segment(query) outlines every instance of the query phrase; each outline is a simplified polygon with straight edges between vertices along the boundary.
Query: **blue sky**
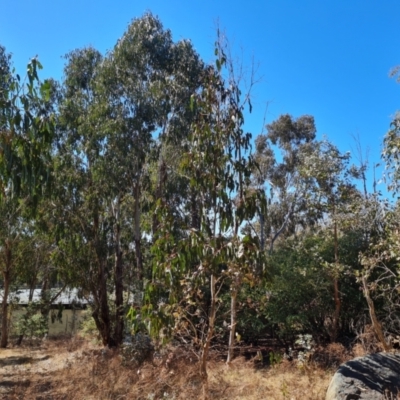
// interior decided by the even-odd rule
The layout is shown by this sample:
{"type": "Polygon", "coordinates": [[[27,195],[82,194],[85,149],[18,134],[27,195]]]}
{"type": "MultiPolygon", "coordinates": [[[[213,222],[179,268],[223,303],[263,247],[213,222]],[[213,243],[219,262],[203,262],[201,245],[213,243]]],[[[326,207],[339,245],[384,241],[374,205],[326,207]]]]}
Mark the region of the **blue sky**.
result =
{"type": "Polygon", "coordinates": [[[252,57],[258,66],[258,76],[261,80],[254,90],[254,111],[247,119],[246,128],[255,135],[261,132],[267,103],[267,122],[271,122],[285,112],[297,117],[308,113],[315,117],[319,138],[325,135],[343,151],[351,150],[354,145],[351,135],[359,135],[364,149],[369,147],[371,164],[379,161],[383,137],[389,128],[391,118],[399,107],[400,86],[388,76],[389,70],[400,63],[399,30],[400,0],[251,0],[245,1],[229,0],[193,0],[187,1],[167,0],[113,0],[0,0],[0,43],[12,52],[15,68],[22,73],[30,57],[37,55],[44,66],[43,77],[61,78],[64,61],[61,56],[73,49],[91,45],[103,52],[112,48],[131,20],[149,10],[159,16],[164,26],[172,31],[174,40],[189,39],[205,61],[212,61],[217,20],[233,46],[233,53],[243,58],[244,65],[250,66],[252,57]]]}

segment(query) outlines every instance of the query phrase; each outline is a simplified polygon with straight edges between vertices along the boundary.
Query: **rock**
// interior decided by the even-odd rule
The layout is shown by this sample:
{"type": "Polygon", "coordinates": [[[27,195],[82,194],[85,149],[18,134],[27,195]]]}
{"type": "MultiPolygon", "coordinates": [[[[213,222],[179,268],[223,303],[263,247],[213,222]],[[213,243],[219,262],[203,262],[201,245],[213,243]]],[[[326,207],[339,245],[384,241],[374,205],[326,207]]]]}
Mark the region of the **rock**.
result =
{"type": "Polygon", "coordinates": [[[333,377],[327,391],[325,400],[377,400],[397,398],[397,393],[400,393],[400,354],[381,353],[378,353],[356,358],[341,365],[333,377]]]}
{"type": "Polygon", "coordinates": [[[154,347],[153,343],[149,336],[139,332],[133,337],[125,338],[125,339],[121,347],[121,353],[122,359],[125,365],[130,366],[138,367],[146,361],[153,361],[154,347]]]}

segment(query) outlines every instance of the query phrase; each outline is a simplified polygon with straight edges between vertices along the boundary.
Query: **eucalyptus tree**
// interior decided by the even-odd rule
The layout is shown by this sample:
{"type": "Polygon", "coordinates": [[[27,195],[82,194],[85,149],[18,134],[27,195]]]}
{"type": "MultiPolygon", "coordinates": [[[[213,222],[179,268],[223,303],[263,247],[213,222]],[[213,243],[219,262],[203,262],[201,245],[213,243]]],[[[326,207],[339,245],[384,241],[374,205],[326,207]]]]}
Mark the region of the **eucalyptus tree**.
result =
{"type": "MultiPolygon", "coordinates": [[[[194,346],[199,349],[200,369],[203,385],[203,397],[208,398],[207,360],[215,330],[220,300],[219,295],[226,283],[234,292],[238,277],[250,276],[254,273],[258,251],[257,242],[250,236],[239,235],[239,230],[243,223],[254,216],[257,200],[248,189],[253,161],[250,152],[251,135],[243,131],[243,112],[247,101],[240,103],[240,91],[235,82],[224,79],[223,72],[227,60],[224,49],[218,40],[216,48],[217,59],[215,65],[206,67],[203,74],[201,89],[191,96],[191,107],[195,114],[188,140],[188,147],[182,158],[181,173],[187,177],[190,187],[196,194],[199,205],[199,224],[195,228],[190,220],[181,229],[185,234],[177,237],[172,230],[174,215],[168,204],[160,204],[159,211],[162,216],[157,234],[157,240],[153,246],[154,262],[153,280],[147,287],[146,317],[152,334],[158,334],[160,329],[175,334],[184,332],[192,338],[194,346]],[[160,293],[168,297],[168,301],[158,302],[160,293]]],[[[230,327],[234,337],[236,321],[230,327]]]]}
{"type": "Polygon", "coordinates": [[[57,251],[53,257],[59,268],[70,266],[70,279],[76,282],[93,298],[93,317],[104,344],[111,346],[115,344],[107,294],[107,277],[109,273],[110,240],[111,222],[107,211],[108,207],[107,200],[108,192],[101,174],[103,152],[106,139],[101,129],[98,116],[99,96],[96,86],[96,80],[103,57],[97,50],[89,47],[71,52],[66,57],[67,63],[64,70],[64,79],[61,86],[61,96],[59,106],[59,113],[56,162],[55,161],[56,197],[52,212],[54,233],[57,243],[57,251]]]}
{"type": "Polygon", "coordinates": [[[104,56],[92,48],[77,50],[68,55],[63,86],[63,98],[60,104],[58,167],[60,198],[69,205],[62,211],[69,222],[63,226],[70,237],[59,241],[59,261],[67,259],[61,255],[68,251],[69,258],[79,264],[84,260],[85,270],[75,269],[85,287],[94,297],[95,306],[94,317],[104,343],[110,346],[119,344],[122,340],[125,313],[123,301],[124,277],[136,270],[135,290],[141,290],[144,272],[143,251],[143,237],[152,235],[152,216],[150,212],[156,199],[164,196],[166,164],[164,159],[155,167],[157,158],[163,154],[159,147],[167,148],[167,140],[173,144],[179,143],[178,135],[183,137],[188,124],[190,94],[198,84],[196,76],[203,65],[188,41],[173,43],[170,31],[164,29],[160,21],[149,13],[142,17],[133,20],[112,50],[104,56]],[[107,290],[115,292],[115,313],[112,317],[107,302],[107,290]],[[150,216],[143,219],[143,210],[148,211],[150,216]],[[157,183],[151,186],[155,176],[157,183]]]}
{"type": "MultiPolygon", "coordinates": [[[[107,105],[107,143],[104,154],[107,176],[115,186],[111,189],[115,196],[115,209],[119,209],[125,202],[125,215],[132,213],[129,218],[133,223],[133,237],[137,277],[136,288],[141,290],[144,272],[143,255],[143,233],[154,236],[157,226],[156,213],[152,217],[152,226],[144,229],[143,212],[146,205],[148,210],[152,209],[154,203],[163,199],[182,197],[178,190],[182,188],[182,183],[177,189],[170,186],[176,183],[168,177],[171,167],[164,156],[174,146],[179,146],[187,134],[190,115],[189,101],[190,96],[199,84],[198,76],[203,64],[189,41],[173,42],[171,32],[164,29],[159,19],[148,13],[140,18],[133,20],[114,48],[107,56],[101,68],[100,82],[103,97],[107,105]],[[156,159],[158,163],[155,174],[151,170],[156,159]],[[152,187],[151,182],[155,177],[156,183],[152,187]],[[174,192],[171,196],[171,188],[174,192]]],[[[118,293],[116,307],[122,307],[122,285],[116,285],[118,293]]],[[[119,224],[117,214],[113,213],[117,231],[119,224]]],[[[119,269],[117,280],[122,281],[122,269],[119,269]]],[[[116,265],[121,265],[121,260],[116,260],[116,265]]],[[[119,240],[117,236],[115,242],[118,247],[119,240]]],[[[175,173],[175,181],[179,180],[175,173]]]]}
{"type": "Polygon", "coordinates": [[[270,254],[273,250],[274,245],[280,234],[294,234],[298,226],[311,224],[315,219],[305,202],[306,193],[310,188],[310,181],[300,174],[302,155],[315,145],[316,129],[313,116],[306,115],[295,119],[287,113],[266,126],[267,133],[256,137],[256,158],[258,167],[254,171],[253,179],[255,187],[262,188],[267,192],[268,200],[268,207],[260,221],[261,241],[267,240],[270,254]]]}
{"type": "Polygon", "coordinates": [[[394,117],[391,123],[390,128],[384,138],[384,146],[382,154],[382,158],[386,165],[386,177],[389,189],[394,193],[398,193],[400,186],[400,114],[398,111],[394,117]]]}
{"type": "Polygon", "coordinates": [[[349,220],[358,206],[362,197],[361,193],[357,189],[353,181],[351,171],[349,167],[350,157],[350,153],[341,153],[338,148],[325,139],[316,143],[314,148],[303,154],[301,173],[305,178],[312,181],[312,190],[307,191],[307,195],[306,199],[308,207],[315,210],[320,217],[320,225],[324,220],[324,224],[331,227],[334,241],[334,263],[326,263],[326,267],[330,269],[333,285],[333,290],[335,309],[331,323],[331,336],[332,342],[336,340],[339,328],[341,308],[341,298],[339,286],[340,277],[343,270],[343,265],[340,261],[339,246],[339,236],[344,229],[349,226],[349,220]]]}
{"type": "Polygon", "coordinates": [[[253,184],[264,188],[269,194],[268,206],[265,215],[265,219],[261,221],[259,229],[263,238],[264,226],[271,254],[277,238],[282,234],[295,235],[301,232],[306,233],[313,227],[331,226],[334,242],[334,263],[329,266],[332,279],[335,308],[332,319],[330,332],[332,340],[336,339],[338,330],[341,304],[339,286],[339,278],[342,268],[339,255],[339,241],[340,229],[345,229],[346,221],[356,209],[359,210],[361,197],[352,180],[352,170],[349,165],[350,153],[342,154],[335,146],[325,139],[321,141],[316,141],[316,129],[313,117],[306,115],[296,119],[288,115],[283,115],[267,126],[267,133],[256,138],[256,159],[259,167],[253,171],[253,184]]]}
{"type": "MultiPolygon", "coordinates": [[[[163,93],[165,99],[162,111],[162,121],[156,145],[158,165],[153,173],[154,187],[153,192],[155,203],[170,203],[170,209],[175,211],[176,230],[178,230],[182,220],[189,218],[193,227],[197,227],[199,220],[199,210],[195,191],[190,189],[187,178],[179,172],[179,165],[182,160],[182,156],[188,148],[189,140],[190,126],[195,115],[190,106],[190,97],[201,87],[201,78],[204,65],[199,56],[195,51],[189,41],[184,40],[176,43],[171,47],[172,65],[172,74],[168,78],[163,93]]],[[[153,213],[152,236],[155,236],[159,222],[157,213],[153,213]]]]}
{"type": "MultiPolygon", "coordinates": [[[[368,305],[372,326],[377,337],[385,351],[389,351],[393,345],[389,338],[399,334],[400,322],[398,318],[399,290],[399,270],[398,261],[400,252],[398,236],[399,230],[399,201],[394,204],[387,204],[384,216],[380,220],[382,227],[376,240],[371,242],[369,248],[359,256],[365,269],[357,276],[362,285],[363,293],[368,305]]],[[[400,183],[400,115],[397,111],[384,138],[382,157],[385,164],[385,179],[389,190],[395,195],[399,193],[400,183]]],[[[399,65],[392,69],[391,74],[399,83],[399,65]]]]}
{"type": "MultiPolygon", "coordinates": [[[[398,262],[399,252],[398,227],[399,206],[398,201],[394,204],[388,201],[381,201],[374,181],[374,196],[368,196],[365,203],[369,208],[369,225],[365,230],[369,247],[359,256],[364,269],[358,272],[358,279],[361,284],[365,299],[367,303],[372,325],[376,335],[385,351],[390,350],[392,344],[389,336],[398,335],[400,327],[400,322],[398,318],[399,288],[399,271],[398,262]]],[[[389,129],[384,138],[382,156],[385,167],[384,179],[390,192],[394,195],[399,194],[400,182],[400,115],[398,110],[394,116],[389,129]]],[[[399,84],[399,65],[391,70],[390,74],[399,84]]]]}
{"type": "MultiPolygon", "coordinates": [[[[0,45],[0,97],[2,102],[6,100],[7,93],[9,89],[9,85],[10,85],[12,81],[11,66],[12,68],[11,61],[11,54],[7,53],[7,52],[4,46],[0,45]]],[[[6,112],[6,108],[2,108],[0,112],[4,113],[6,112]]]]}
{"type": "Polygon", "coordinates": [[[24,219],[30,219],[34,218],[37,205],[40,199],[48,194],[51,165],[50,153],[53,136],[53,116],[49,104],[51,86],[49,82],[40,83],[37,70],[42,68],[40,62],[35,58],[28,64],[26,82],[21,82],[20,76],[11,69],[11,57],[6,53],[4,48],[0,46],[0,199],[0,207],[3,221],[0,225],[0,268],[3,280],[2,319],[2,328],[0,347],[6,347],[8,340],[8,297],[11,281],[16,278],[21,249],[19,245],[24,234],[24,219]]]}
{"type": "Polygon", "coordinates": [[[400,331],[399,306],[400,281],[399,278],[399,263],[398,263],[400,251],[399,230],[399,201],[395,204],[387,203],[385,213],[380,221],[382,228],[380,232],[369,242],[369,247],[360,254],[360,260],[363,266],[363,270],[357,272],[357,281],[361,284],[364,296],[367,303],[371,322],[375,334],[385,351],[390,350],[395,342],[393,339],[399,335],[400,331]]]}
{"type": "Polygon", "coordinates": [[[143,265],[141,219],[141,200],[145,171],[146,160],[153,142],[153,135],[159,123],[159,115],[161,103],[159,94],[162,88],[163,74],[161,70],[168,62],[171,39],[170,34],[165,34],[162,28],[161,23],[150,15],[133,21],[106,60],[102,69],[102,80],[109,110],[115,116],[110,122],[109,140],[105,156],[113,159],[114,174],[118,175],[117,185],[121,184],[122,194],[120,201],[125,193],[131,194],[133,199],[133,211],[134,237],[137,275],[139,282],[143,275],[143,265]]]}
{"type": "MultiPolygon", "coordinates": [[[[198,77],[202,67],[200,59],[188,41],[173,42],[171,32],[164,29],[160,21],[151,14],[146,14],[142,17],[133,21],[115,47],[108,55],[102,69],[105,92],[108,97],[109,111],[114,116],[109,128],[115,132],[110,135],[110,155],[119,153],[118,162],[123,170],[123,174],[119,173],[118,181],[122,182],[134,200],[133,220],[136,263],[139,282],[143,276],[142,235],[142,201],[144,185],[149,178],[155,180],[155,189],[151,195],[155,201],[166,196],[168,168],[165,154],[173,151],[170,147],[179,147],[185,140],[190,119],[189,98],[198,85],[198,77]],[[155,173],[149,175],[149,166],[153,161],[151,154],[155,155],[159,162],[155,173]]],[[[154,215],[152,226],[153,234],[158,224],[154,215]]]]}

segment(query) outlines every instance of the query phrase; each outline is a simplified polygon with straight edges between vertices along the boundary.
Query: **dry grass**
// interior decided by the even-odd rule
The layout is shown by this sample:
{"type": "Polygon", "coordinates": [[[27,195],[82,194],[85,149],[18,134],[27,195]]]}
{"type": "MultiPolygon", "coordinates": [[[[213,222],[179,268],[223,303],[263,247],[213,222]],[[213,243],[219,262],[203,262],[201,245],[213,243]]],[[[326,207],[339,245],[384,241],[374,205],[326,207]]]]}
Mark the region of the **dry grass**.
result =
{"type": "MultiPolygon", "coordinates": [[[[200,398],[201,386],[196,360],[191,352],[180,348],[171,348],[166,350],[162,357],[137,369],[122,365],[120,357],[117,352],[105,351],[86,342],[70,340],[56,343],[51,343],[39,349],[29,349],[0,351],[0,374],[3,378],[0,384],[0,398],[12,400],[16,399],[57,400],[104,400],[108,399],[167,400],[194,400],[200,398]],[[12,363],[19,358],[25,362],[18,364],[12,363]]],[[[239,357],[229,366],[216,357],[209,364],[210,395],[212,399],[246,400],[279,399],[298,400],[302,399],[315,400],[324,399],[328,384],[336,366],[349,357],[340,345],[331,345],[331,348],[321,349],[314,355],[316,359],[311,361],[304,367],[285,361],[273,367],[257,368],[254,361],[239,357]]]]}
{"type": "Polygon", "coordinates": [[[283,361],[282,363],[272,368],[255,370],[251,362],[246,362],[242,359],[235,359],[231,367],[220,365],[213,366],[210,374],[212,383],[211,387],[214,388],[214,398],[224,399],[247,400],[259,400],[263,399],[279,400],[283,399],[298,400],[302,399],[316,400],[324,399],[325,395],[332,373],[313,366],[301,367],[295,365],[295,364],[283,361]]]}

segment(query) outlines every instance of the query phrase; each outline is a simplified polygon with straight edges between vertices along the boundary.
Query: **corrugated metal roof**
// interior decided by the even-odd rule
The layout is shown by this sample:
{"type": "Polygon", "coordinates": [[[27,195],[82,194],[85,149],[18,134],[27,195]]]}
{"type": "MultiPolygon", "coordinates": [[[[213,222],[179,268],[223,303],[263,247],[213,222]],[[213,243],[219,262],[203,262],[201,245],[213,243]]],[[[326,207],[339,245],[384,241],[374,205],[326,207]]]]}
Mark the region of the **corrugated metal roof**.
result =
{"type": "MultiPolygon", "coordinates": [[[[74,304],[81,305],[85,305],[89,304],[88,300],[79,295],[78,289],[74,288],[71,289],[67,288],[62,292],[52,304],[56,305],[58,304],[69,305],[74,304]]],[[[26,305],[29,301],[29,289],[20,289],[16,291],[9,294],[9,303],[17,303],[21,305],[26,305]]],[[[41,289],[34,289],[32,302],[37,302],[41,300],[41,289]]],[[[56,294],[57,294],[60,288],[50,289],[50,298],[56,294]]],[[[0,297],[2,300],[3,294],[3,289],[0,292],[0,297]]]]}

